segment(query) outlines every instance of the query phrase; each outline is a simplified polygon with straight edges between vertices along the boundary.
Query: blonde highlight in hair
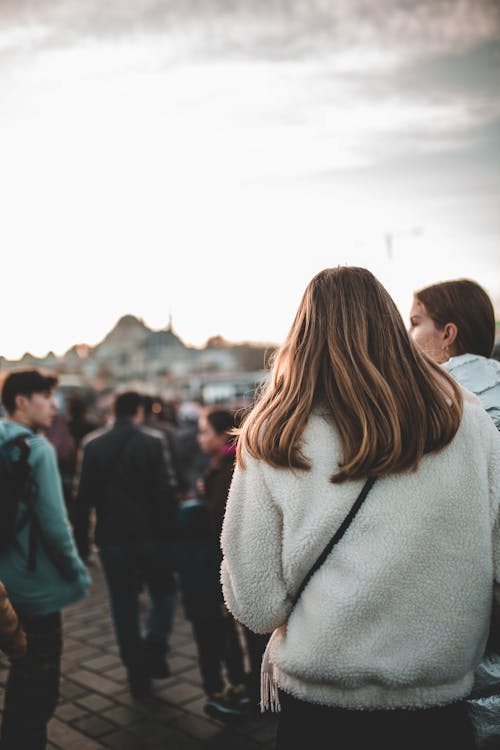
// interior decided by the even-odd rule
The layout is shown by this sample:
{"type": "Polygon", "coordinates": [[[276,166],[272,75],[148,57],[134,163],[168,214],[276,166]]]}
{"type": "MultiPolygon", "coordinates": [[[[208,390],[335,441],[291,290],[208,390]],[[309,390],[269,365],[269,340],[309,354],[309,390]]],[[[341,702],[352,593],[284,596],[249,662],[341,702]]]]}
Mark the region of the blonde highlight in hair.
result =
{"type": "Polygon", "coordinates": [[[338,430],[343,448],[343,462],[337,467],[333,467],[332,482],[340,482],[369,475],[376,476],[416,467],[425,453],[441,448],[451,440],[458,428],[462,412],[462,395],[459,387],[449,375],[414,347],[394,302],[383,286],[366,268],[339,266],[319,272],[307,286],[288,335],[274,356],[269,377],[254,406],[244,419],[239,434],[237,457],[240,466],[244,466],[243,456],[245,452],[274,466],[306,470],[311,467],[301,445],[301,437],[313,408],[319,404],[329,413],[338,430]]]}

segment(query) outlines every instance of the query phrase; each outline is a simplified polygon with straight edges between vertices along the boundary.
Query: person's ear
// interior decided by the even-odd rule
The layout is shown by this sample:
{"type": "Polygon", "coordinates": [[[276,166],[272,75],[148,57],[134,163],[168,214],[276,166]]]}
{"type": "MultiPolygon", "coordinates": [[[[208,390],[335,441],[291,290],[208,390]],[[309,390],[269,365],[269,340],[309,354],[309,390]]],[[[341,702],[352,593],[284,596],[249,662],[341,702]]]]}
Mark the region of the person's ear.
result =
{"type": "Polygon", "coordinates": [[[444,326],[443,333],[443,347],[447,350],[449,355],[451,356],[451,350],[456,340],[458,334],[458,330],[457,326],[453,323],[448,323],[444,326]]]}
{"type": "Polygon", "coordinates": [[[14,398],[15,410],[18,411],[23,411],[27,403],[28,399],[24,394],[17,394],[14,398]]]}

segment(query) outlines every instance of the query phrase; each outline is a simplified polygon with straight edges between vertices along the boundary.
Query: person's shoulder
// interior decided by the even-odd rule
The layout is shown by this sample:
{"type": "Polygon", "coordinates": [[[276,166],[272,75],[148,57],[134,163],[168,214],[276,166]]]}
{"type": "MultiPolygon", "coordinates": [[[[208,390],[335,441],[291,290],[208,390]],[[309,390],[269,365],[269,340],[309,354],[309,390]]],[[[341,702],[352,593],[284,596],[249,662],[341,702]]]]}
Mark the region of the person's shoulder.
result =
{"type": "Polygon", "coordinates": [[[54,446],[47,437],[40,433],[33,433],[26,437],[26,440],[29,446],[32,454],[39,454],[56,453],[56,450],[54,446]]]}
{"type": "Polygon", "coordinates": [[[83,439],[81,443],[82,447],[87,447],[91,445],[98,445],[109,440],[110,434],[110,429],[106,428],[100,428],[86,434],[83,439]]]}
{"type": "Polygon", "coordinates": [[[464,400],[461,429],[467,431],[480,432],[483,439],[491,440],[495,442],[500,442],[500,433],[492,419],[479,400],[471,401],[464,400]]]}
{"type": "Polygon", "coordinates": [[[493,358],[489,358],[475,354],[464,354],[452,358],[442,366],[462,385],[475,394],[481,393],[490,389],[500,386],[500,362],[493,358]]]}
{"type": "Polygon", "coordinates": [[[39,470],[41,466],[49,467],[52,463],[56,468],[57,460],[57,452],[55,446],[43,435],[39,433],[33,433],[26,438],[29,449],[29,455],[28,460],[34,471],[39,470]]]}
{"type": "Polygon", "coordinates": [[[141,425],[140,432],[150,437],[155,438],[161,441],[161,442],[165,441],[165,434],[160,430],[156,428],[149,425],[141,425]]]}

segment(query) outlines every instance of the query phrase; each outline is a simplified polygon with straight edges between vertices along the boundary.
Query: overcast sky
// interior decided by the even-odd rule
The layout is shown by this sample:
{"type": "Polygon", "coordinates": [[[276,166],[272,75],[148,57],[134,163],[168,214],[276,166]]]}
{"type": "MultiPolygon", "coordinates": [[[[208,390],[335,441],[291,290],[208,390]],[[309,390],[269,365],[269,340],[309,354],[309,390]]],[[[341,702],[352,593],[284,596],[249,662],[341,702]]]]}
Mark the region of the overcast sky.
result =
{"type": "Polygon", "coordinates": [[[49,349],[61,354],[74,343],[96,344],[122,315],[132,313],[156,330],[165,326],[171,313],[175,330],[187,344],[202,345],[209,336],[280,343],[287,332],[306,284],[320,269],[338,264],[365,265],[386,285],[407,321],[413,289],[435,281],[466,276],[478,280],[492,296],[500,319],[500,3],[496,0],[168,0],[0,0],[0,235],[1,239],[0,354],[15,359],[27,351],[43,356],[49,349]]]}

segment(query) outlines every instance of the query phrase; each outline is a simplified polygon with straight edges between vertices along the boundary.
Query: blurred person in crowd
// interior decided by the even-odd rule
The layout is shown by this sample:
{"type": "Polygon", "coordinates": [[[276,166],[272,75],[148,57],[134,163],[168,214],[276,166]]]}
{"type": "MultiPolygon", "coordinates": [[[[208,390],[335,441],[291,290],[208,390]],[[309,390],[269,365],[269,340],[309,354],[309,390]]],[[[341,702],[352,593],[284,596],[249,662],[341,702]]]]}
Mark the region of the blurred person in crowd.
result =
{"type": "Polygon", "coordinates": [[[494,586],[500,584],[500,436],[480,404],[466,401],[459,383],[415,346],[390,295],[368,269],[340,265],[320,272],[308,284],[287,337],[276,353],[269,379],[238,433],[237,462],[230,489],[222,531],[223,562],[221,572],[225,602],[236,619],[258,633],[273,631],[262,664],[262,707],[279,709],[276,748],[306,748],[314,731],[314,747],[359,750],[367,747],[472,750],[475,742],[466,702],[488,639],[494,586]],[[350,516],[361,489],[371,489],[342,539],[323,560],[321,552],[350,516]],[[321,566],[309,580],[307,574],[318,558],[321,566]],[[294,598],[305,578],[307,583],[295,605],[294,598]]]}
{"type": "Polygon", "coordinates": [[[76,460],[77,444],[69,428],[66,416],[62,412],[57,412],[54,417],[50,426],[44,432],[45,437],[51,442],[56,451],[59,471],[61,478],[65,503],[70,519],[72,514],[72,491],[76,460]]]}
{"type": "Polygon", "coordinates": [[[127,670],[129,685],[133,697],[140,698],[150,694],[152,679],[168,677],[170,670],[166,659],[176,602],[176,583],[174,574],[173,545],[176,523],[176,499],[169,481],[162,442],[158,437],[148,434],[141,429],[144,413],[141,396],[132,390],[117,395],[114,404],[115,421],[112,427],[85,444],[75,510],[75,533],[80,553],[85,560],[89,554],[90,510],[95,509],[95,539],[108,587],[116,635],[122,660],[127,670]],[[150,602],[144,638],[140,621],[139,595],[145,585],[149,594],[150,602]]]}
{"type": "Polygon", "coordinates": [[[53,714],[59,695],[60,667],[62,644],[62,609],[86,596],[90,585],[90,577],[77,552],[65,505],[55,449],[42,433],[49,430],[57,409],[53,393],[57,385],[57,377],[33,369],[11,371],[3,382],[1,398],[7,417],[0,422],[0,441],[4,446],[15,442],[19,452],[18,461],[26,470],[26,480],[20,491],[12,543],[5,546],[0,553],[0,575],[27,636],[27,654],[12,662],[7,682],[1,730],[1,747],[9,750],[44,750],[47,740],[47,723],[53,714]]]}
{"type": "Polygon", "coordinates": [[[199,402],[192,400],[180,402],[177,406],[177,424],[172,434],[176,465],[182,498],[196,497],[197,492],[196,483],[210,461],[210,456],[203,452],[198,441],[198,420],[203,407],[199,402]]]}
{"type": "Polygon", "coordinates": [[[73,394],[68,399],[67,405],[68,421],[68,427],[72,435],[78,449],[83,438],[89,433],[99,428],[98,421],[89,417],[89,408],[85,398],[77,394],[73,394]]]}
{"type": "MultiPolygon", "coordinates": [[[[115,419],[113,403],[101,407],[100,411],[101,423],[98,427],[91,431],[86,433],[81,439],[77,450],[75,468],[72,491],[72,515],[70,519],[73,525],[75,524],[75,513],[76,499],[80,482],[81,472],[83,461],[83,457],[86,445],[96,438],[104,434],[111,428],[115,419]]],[[[95,507],[90,507],[89,514],[88,543],[85,549],[79,550],[81,556],[86,565],[93,565],[95,562],[94,538],[96,517],[95,519],[95,507]]]]}
{"type": "Polygon", "coordinates": [[[179,475],[177,463],[174,454],[174,446],[170,426],[166,426],[158,417],[162,409],[161,401],[150,396],[143,396],[144,414],[144,420],[141,428],[150,434],[159,438],[162,443],[169,481],[176,499],[178,499],[181,481],[179,475]]]}
{"type": "MultiPolygon", "coordinates": [[[[198,441],[202,451],[209,457],[209,462],[197,484],[198,501],[191,499],[180,509],[181,545],[178,566],[186,612],[191,621],[197,645],[202,682],[206,695],[204,710],[209,715],[224,721],[240,717],[251,707],[252,697],[249,692],[251,680],[245,669],[245,656],[242,640],[244,633],[224,605],[219,576],[221,555],[219,539],[228,491],[234,469],[235,447],[230,434],[235,425],[233,412],[226,409],[215,407],[202,410],[198,422],[198,441]],[[191,536],[198,544],[186,541],[191,536]],[[228,685],[223,677],[227,675],[228,685]]],[[[264,649],[265,643],[258,657],[253,659],[252,666],[257,662],[257,676],[260,671],[260,657],[264,649]]],[[[247,648],[249,659],[255,655],[247,648]]]]}
{"type": "Polygon", "coordinates": [[[476,395],[500,431],[500,362],[492,357],[495,341],[496,324],[493,304],[487,292],[475,281],[468,279],[456,279],[437,283],[415,292],[410,314],[410,334],[418,347],[446,370],[463,386],[476,395]]]}

